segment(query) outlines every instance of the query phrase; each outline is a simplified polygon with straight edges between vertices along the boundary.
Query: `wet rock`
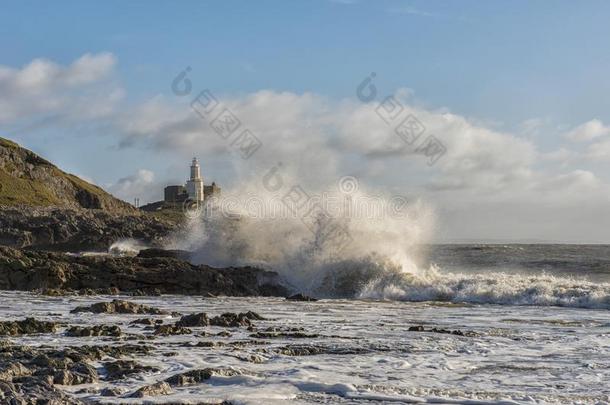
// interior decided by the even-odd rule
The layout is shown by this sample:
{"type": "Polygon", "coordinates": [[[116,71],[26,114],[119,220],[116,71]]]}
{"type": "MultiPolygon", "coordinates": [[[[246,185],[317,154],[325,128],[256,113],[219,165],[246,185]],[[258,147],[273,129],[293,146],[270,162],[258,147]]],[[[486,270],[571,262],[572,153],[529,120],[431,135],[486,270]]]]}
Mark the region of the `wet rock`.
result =
{"type": "Polygon", "coordinates": [[[286,298],[286,300],[297,301],[309,302],[313,302],[317,301],[317,299],[300,293],[297,293],[286,298]]]}
{"type": "Polygon", "coordinates": [[[54,378],[54,383],[62,385],[74,385],[94,383],[99,382],[99,377],[97,371],[91,366],[85,363],[76,363],[68,370],[60,370],[55,373],[54,378]]]}
{"type": "Polygon", "coordinates": [[[152,326],[160,324],[164,323],[163,322],[163,320],[159,319],[157,320],[149,318],[140,318],[130,322],[130,325],[139,325],[152,326]]]}
{"type": "Polygon", "coordinates": [[[299,347],[284,347],[276,349],[277,353],[289,356],[305,356],[316,355],[324,353],[324,351],[322,348],[310,346],[301,346],[299,347]]]}
{"type": "Polygon", "coordinates": [[[276,353],[289,356],[307,356],[324,354],[341,355],[359,355],[371,352],[368,349],[360,347],[328,347],[312,345],[288,345],[272,350],[276,353]]]}
{"type": "MultiPolygon", "coordinates": [[[[78,256],[61,253],[36,250],[21,250],[0,245],[0,289],[9,290],[25,290],[29,291],[46,289],[61,291],[77,291],[98,292],[104,289],[113,289],[108,293],[116,293],[115,287],[125,294],[170,294],[203,295],[208,294],[230,296],[286,296],[287,290],[282,286],[279,274],[251,267],[229,268],[215,268],[204,265],[195,265],[185,260],[170,257],[78,256]]],[[[99,312],[106,312],[107,308],[101,307],[99,312]]],[[[104,228],[100,228],[100,232],[104,233],[104,228]]]]}
{"type": "Polygon", "coordinates": [[[190,327],[202,327],[209,326],[210,322],[206,314],[207,313],[195,313],[197,314],[186,315],[182,317],[176,324],[177,326],[190,327]]]}
{"type": "Polygon", "coordinates": [[[16,321],[6,321],[0,322],[0,335],[5,335],[14,336],[27,334],[50,333],[55,333],[58,328],[58,324],[54,322],[39,321],[33,318],[25,318],[27,319],[16,321]]]}
{"type": "Polygon", "coordinates": [[[269,327],[262,331],[259,331],[250,335],[250,337],[263,339],[268,338],[278,338],[282,337],[287,338],[316,338],[320,336],[317,334],[309,334],[305,332],[304,328],[292,327],[294,328],[278,327],[269,327]]]}
{"type": "Polygon", "coordinates": [[[141,398],[147,396],[153,396],[168,395],[172,393],[172,390],[170,386],[167,382],[160,382],[147,386],[145,386],[139,389],[130,396],[136,398],[141,398]]]}
{"type": "Polygon", "coordinates": [[[229,376],[233,376],[241,374],[237,371],[232,369],[214,368],[207,368],[203,369],[197,369],[174,375],[165,380],[168,383],[172,386],[183,386],[195,384],[209,379],[212,375],[229,376]]]}
{"type": "Polygon", "coordinates": [[[317,334],[308,334],[304,332],[261,332],[263,331],[250,334],[250,337],[262,339],[269,338],[316,338],[320,336],[317,334]]]}
{"type": "Polygon", "coordinates": [[[74,363],[72,359],[66,357],[52,358],[45,354],[40,354],[34,358],[31,362],[33,365],[44,368],[61,369],[67,369],[74,363]]]}
{"type": "Polygon", "coordinates": [[[186,259],[191,256],[191,252],[183,250],[170,250],[155,248],[150,248],[148,249],[144,249],[139,251],[137,257],[146,258],[162,257],[182,259],[186,259]]]}
{"type": "Polygon", "coordinates": [[[16,388],[11,382],[0,380],[0,400],[3,400],[3,402],[11,404],[20,404],[25,402],[18,402],[17,399],[18,396],[16,388]]]}
{"type": "Polygon", "coordinates": [[[174,335],[191,334],[192,330],[188,328],[175,325],[160,325],[155,328],[154,334],[157,335],[174,335]]]}
{"type": "Polygon", "coordinates": [[[7,381],[11,381],[15,378],[31,375],[32,372],[21,363],[16,361],[15,363],[11,363],[7,365],[0,366],[0,380],[7,381]]]}
{"type": "Polygon", "coordinates": [[[123,334],[119,326],[100,325],[96,325],[89,327],[73,326],[69,328],[66,332],[66,336],[77,337],[102,336],[110,336],[119,337],[123,334]]]}
{"type": "MultiPolygon", "coordinates": [[[[9,391],[0,393],[0,397],[8,393],[8,394],[1,403],[25,405],[35,404],[56,405],[83,405],[83,402],[62,392],[56,388],[50,383],[42,379],[33,377],[25,377],[17,384],[12,386],[15,388],[11,391],[8,385],[9,391]]],[[[2,391],[3,387],[0,387],[0,391],[2,391]]]]}
{"type": "Polygon", "coordinates": [[[125,389],[117,387],[109,387],[102,389],[100,393],[100,396],[107,397],[115,397],[123,395],[126,392],[125,389]]]}
{"type": "Polygon", "coordinates": [[[87,312],[98,313],[109,313],[132,314],[142,314],[165,315],[169,314],[168,312],[156,308],[150,307],[144,305],[122,300],[116,300],[116,299],[110,302],[102,302],[93,304],[89,306],[80,306],[71,311],[71,313],[87,312]]]}
{"type": "Polygon", "coordinates": [[[55,289],[52,288],[48,289],[44,289],[39,293],[42,295],[53,297],[58,297],[62,296],[71,295],[72,293],[73,292],[67,290],[55,289]]]}
{"type": "Polygon", "coordinates": [[[103,363],[107,373],[107,379],[111,380],[115,380],[124,378],[124,377],[145,372],[149,372],[158,371],[158,369],[154,367],[142,365],[134,361],[128,360],[118,360],[118,361],[103,363]]]}
{"type": "Polygon", "coordinates": [[[232,327],[246,327],[251,326],[251,320],[260,320],[265,319],[253,311],[247,311],[249,312],[236,314],[237,313],[225,313],[219,316],[214,317],[209,320],[209,324],[213,326],[232,327]]]}
{"type": "Polygon", "coordinates": [[[120,295],[120,291],[118,288],[114,287],[109,287],[107,288],[89,288],[81,289],[77,291],[77,294],[82,296],[103,295],[120,295]]]}
{"type": "Polygon", "coordinates": [[[409,327],[408,331],[419,332],[428,332],[444,334],[450,334],[460,336],[476,336],[476,334],[472,332],[464,332],[460,330],[450,330],[442,328],[437,328],[435,327],[430,329],[426,329],[420,325],[416,326],[409,327]]]}

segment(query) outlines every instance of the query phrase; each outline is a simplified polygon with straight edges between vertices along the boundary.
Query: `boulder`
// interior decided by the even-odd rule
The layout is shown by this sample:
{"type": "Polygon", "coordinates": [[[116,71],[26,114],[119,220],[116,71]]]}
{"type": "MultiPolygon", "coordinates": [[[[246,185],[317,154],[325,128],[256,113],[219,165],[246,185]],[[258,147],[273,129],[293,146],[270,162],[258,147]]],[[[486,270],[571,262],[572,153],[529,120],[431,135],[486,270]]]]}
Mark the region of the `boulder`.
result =
{"type": "Polygon", "coordinates": [[[58,328],[58,324],[54,322],[39,321],[33,318],[25,318],[24,320],[14,321],[4,321],[0,322],[0,335],[7,335],[12,336],[28,334],[51,333],[55,333],[58,328]]]}
{"type": "Polygon", "coordinates": [[[85,312],[100,313],[109,313],[132,314],[144,314],[165,315],[170,314],[166,311],[131,302],[116,299],[110,302],[102,302],[93,304],[89,306],[84,306],[78,307],[72,310],[71,313],[85,312]]]}
{"type": "Polygon", "coordinates": [[[66,332],[66,336],[77,337],[100,336],[109,336],[120,337],[122,334],[120,327],[113,325],[112,326],[106,325],[96,325],[91,327],[85,326],[84,327],[78,326],[73,326],[69,328],[66,332]]]}
{"type": "Polygon", "coordinates": [[[153,396],[168,395],[172,393],[172,390],[170,386],[167,382],[159,382],[154,384],[142,387],[132,394],[131,397],[136,398],[142,398],[146,396],[153,396]]]}
{"type": "Polygon", "coordinates": [[[183,316],[176,324],[177,326],[190,327],[204,327],[210,325],[210,321],[205,313],[197,313],[183,316]]]}

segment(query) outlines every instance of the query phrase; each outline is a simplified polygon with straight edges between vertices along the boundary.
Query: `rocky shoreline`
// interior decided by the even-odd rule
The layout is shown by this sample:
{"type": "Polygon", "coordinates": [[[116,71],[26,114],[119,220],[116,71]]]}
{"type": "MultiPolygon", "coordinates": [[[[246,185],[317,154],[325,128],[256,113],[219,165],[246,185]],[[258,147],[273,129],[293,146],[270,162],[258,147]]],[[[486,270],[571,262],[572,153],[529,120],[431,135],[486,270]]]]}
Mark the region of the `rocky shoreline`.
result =
{"type": "MultiPolygon", "coordinates": [[[[44,319],[29,318],[0,322],[0,403],[15,404],[48,404],[57,405],[99,403],[154,403],[174,404],[181,403],[230,404],[226,397],[202,402],[192,397],[183,397],[191,390],[200,390],[235,379],[250,378],[257,374],[249,366],[263,365],[273,359],[284,358],[291,362],[306,356],[361,356],[394,350],[390,347],[371,344],[346,330],[307,329],[297,324],[291,325],[250,309],[246,302],[230,309],[243,312],[222,312],[213,314],[192,308],[186,313],[184,305],[178,308],[181,312],[172,311],[166,302],[164,309],[143,303],[120,299],[87,300],[79,297],[75,302],[65,302],[55,309],[60,313],[46,314],[35,312],[44,319]],[[165,362],[181,357],[186,360],[185,367],[175,368],[165,366],[165,362]],[[197,358],[207,358],[203,363],[197,358]]],[[[470,339],[479,335],[470,331],[448,330],[414,325],[405,329],[405,333],[445,336],[451,339],[470,339]]],[[[312,301],[297,303],[292,300],[284,300],[290,306],[318,306],[312,301]]],[[[222,302],[206,307],[221,310],[222,302]]]]}
{"type": "Polygon", "coordinates": [[[99,256],[77,256],[56,252],[22,250],[0,246],[0,290],[40,291],[46,294],[53,295],[72,292],[107,293],[118,292],[136,295],[179,294],[194,295],[257,296],[287,296],[288,292],[276,273],[248,266],[244,267],[216,268],[205,265],[194,265],[187,261],[158,250],[144,251],[137,257],[103,255],[99,256]]]}
{"type": "Polygon", "coordinates": [[[20,207],[0,206],[0,245],[16,248],[24,248],[42,250],[74,252],[91,251],[106,251],[115,242],[122,239],[135,239],[146,245],[160,247],[165,239],[180,228],[179,223],[134,211],[129,213],[90,209],[63,208],[57,207],[20,207]]]}
{"type": "MultiPolygon", "coordinates": [[[[192,328],[198,329],[201,336],[201,328],[211,326],[226,328],[247,328],[254,331],[253,321],[265,319],[252,311],[244,313],[226,313],[210,318],[204,312],[182,316],[174,312],[173,317],[181,317],[174,324],[165,324],[163,319],[144,318],[133,321],[129,324],[142,327],[142,334],[124,334],[118,325],[98,325],[90,327],[74,326],[28,318],[16,321],[0,321],[0,337],[15,337],[29,335],[55,334],[59,332],[68,337],[80,337],[103,336],[121,341],[109,344],[71,346],[59,349],[48,346],[30,346],[13,344],[6,340],[0,340],[0,402],[10,404],[38,404],[61,405],[86,403],[61,390],[58,386],[85,386],[102,382],[114,382],[140,374],[158,372],[157,368],[141,364],[132,358],[150,353],[155,349],[154,340],[159,335],[198,334],[192,328]],[[100,333],[100,331],[113,331],[113,333],[100,333]],[[135,342],[126,344],[126,340],[135,342]]],[[[83,387],[84,393],[98,394],[103,397],[141,398],[168,395],[172,393],[173,388],[201,383],[215,375],[238,375],[236,370],[208,367],[175,374],[165,380],[143,386],[129,393],[120,387],[109,387],[99,390],[83,387]]],[[[115,300],[75,308],[71,313],[90,312],[101,314],[129,314],[170,315],[165,311],[128,301],[115,300]]]]}

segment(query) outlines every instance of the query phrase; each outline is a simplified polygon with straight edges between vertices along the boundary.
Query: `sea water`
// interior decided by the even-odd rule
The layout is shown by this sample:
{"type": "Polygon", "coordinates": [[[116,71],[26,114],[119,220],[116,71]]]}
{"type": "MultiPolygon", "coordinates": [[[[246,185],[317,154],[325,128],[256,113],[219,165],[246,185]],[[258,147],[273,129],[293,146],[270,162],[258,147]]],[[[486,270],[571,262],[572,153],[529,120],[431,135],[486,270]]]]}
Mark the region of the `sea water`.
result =
{"type": "MultiPolygon", "coordinates": [[[[326,299],[315,302],[293,302],[278,298],[208,298],[194,296],[120,297],[182,314],[204,312],[212,316],[227,312],[255,311],[267,319],[254,322],[257,331],[270,327],[302,328],[309,337],[254,338],[246,328],[229,328],[231,336],[215,336],[226,327],[193,328],[193,335],[159,336],[142,342],[155,347],[151,354],[134,357],[137,362],[160,369],[117,381],[62,388],[85,400],[108,403],[141,403],[141,399],[113,398],[80,391],[85,387],[99,389],[109,386],[120,386],[128,392],[191,369],[211,367],[230,368],[239,373],[231,377],[216,376],[199,384],[175,388],[172,395],[145,399],[152,403],[191,403],[227,401],[249,404],[322,403],[573,404],[610,404],[610,285],[608,281],[608,247],[540,246],[467,246],[432,247],[429,256],[438,270],[428,278],[419,277],[411,286],[405,278],[370,281],[355,297],[326,299]],[[282,355],[278,349],[288,347],[316,348],[318,354],[303,356],[282,355]],[[421,325],[427,330],[434,328],[463,331],[466,335],[409,331],[409,327],[421,325]],[[216,347],[193,347],[201,341],[218,343],[216,347]]],[[[75,307],[118,297],[46,297],[24,292],[1,292],[0,316],[4,319],[22,319],[24,315],[76,325],[118,324],[126,334],[153,334],[129,323],[143,315],[69,313],[75,307]]],[[[110,344],[138,342],[101,337],[66,337],[62,330],[54,334],[9,338],[13,343],[62,347],[89,344],[110,344]]],[[[168,324],[178,319],[170,316],[155,316],[168,324]]],[[[95,364],[103,376],[101,363],[95,364]]]]}

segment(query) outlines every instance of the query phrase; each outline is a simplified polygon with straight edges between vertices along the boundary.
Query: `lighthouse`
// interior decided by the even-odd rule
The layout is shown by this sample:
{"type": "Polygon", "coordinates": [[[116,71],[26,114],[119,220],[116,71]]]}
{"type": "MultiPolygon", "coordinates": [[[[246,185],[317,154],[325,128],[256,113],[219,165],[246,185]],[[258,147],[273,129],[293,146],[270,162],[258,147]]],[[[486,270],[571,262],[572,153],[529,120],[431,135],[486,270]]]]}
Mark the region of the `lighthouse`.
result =
{"type": "Polygon", "coordinates": [[[204,201],[204,182],[200,172],[200,166],[196,156],[192,161],[190,168],[190,178],[186,184],[186,188],[188,195],[189,199],[196,201],[204,201]]]}

